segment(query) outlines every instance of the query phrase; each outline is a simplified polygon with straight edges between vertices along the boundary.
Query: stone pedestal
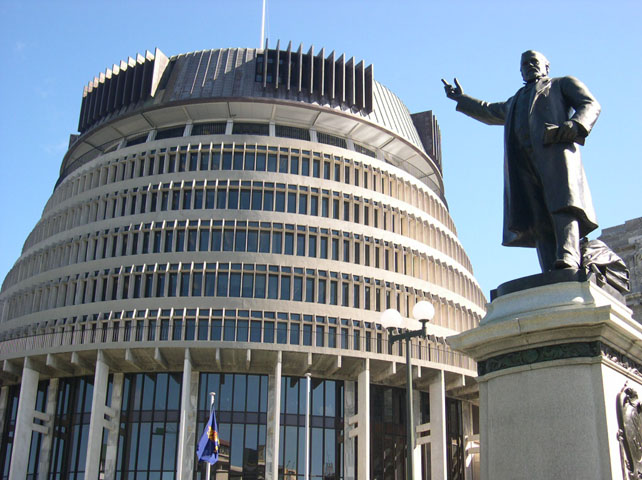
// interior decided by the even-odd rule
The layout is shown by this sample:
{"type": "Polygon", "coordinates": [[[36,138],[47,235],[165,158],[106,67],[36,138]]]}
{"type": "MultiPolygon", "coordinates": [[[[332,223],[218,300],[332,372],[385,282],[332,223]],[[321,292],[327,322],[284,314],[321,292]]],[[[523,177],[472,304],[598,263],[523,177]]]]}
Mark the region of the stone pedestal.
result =
{"type": "Polygon", "coordinates": [[[630,310],[619,300],[589,281],[572,281],[533,287],[501,295],[493,301],[479,327],[450,338],[449,343],[453,348],[470,356],[478,362],[480,397],[480,435],[482,480],[621,479],[626,471],[618,438],[618,396],[625,384],[638,392],[642,399],[642,326],[632,319],[630,310]]]}

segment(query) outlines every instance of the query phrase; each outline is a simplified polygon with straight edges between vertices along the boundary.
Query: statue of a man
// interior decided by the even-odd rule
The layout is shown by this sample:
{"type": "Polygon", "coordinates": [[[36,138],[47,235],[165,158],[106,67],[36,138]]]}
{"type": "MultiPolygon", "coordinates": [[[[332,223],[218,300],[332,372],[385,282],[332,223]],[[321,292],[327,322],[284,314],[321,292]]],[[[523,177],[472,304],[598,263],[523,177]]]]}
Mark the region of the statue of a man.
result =
{"type": "Polygon", "coordinates": [[[457,102],[458,111],[489,125],[504,125],[505,160],[504,165],[504,221],[503,246],[536,247],[542,272],[567,268],[579,269],[581,264],[580,239],[598,227],[578,147],[590,132],[600,113],[600,106],[587,87],[574,77],[549,78],[549,61],[541,53],[529,50],[522,54],[520,71],[525,85],[505,102],[489,103],[465,95],[456,78],[454,87],[443,80],[447,97],[457,102]]]}

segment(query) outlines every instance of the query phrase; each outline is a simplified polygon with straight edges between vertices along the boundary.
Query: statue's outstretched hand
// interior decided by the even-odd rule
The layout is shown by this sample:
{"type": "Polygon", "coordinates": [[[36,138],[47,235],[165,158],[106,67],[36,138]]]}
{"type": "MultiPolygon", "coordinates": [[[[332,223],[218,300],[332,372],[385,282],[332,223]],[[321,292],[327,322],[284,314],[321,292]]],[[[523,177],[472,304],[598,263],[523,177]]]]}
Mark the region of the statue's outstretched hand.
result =
{"type": "Polygon", "coordinates": [[[443,78],[441,80],[444,85],[444,87],[447,97],[451,99],[456,101],[460,99],[464,92],[462,87],[455,77],[454,80],[455,85],[454,87],[450,84],[443,78]]]}

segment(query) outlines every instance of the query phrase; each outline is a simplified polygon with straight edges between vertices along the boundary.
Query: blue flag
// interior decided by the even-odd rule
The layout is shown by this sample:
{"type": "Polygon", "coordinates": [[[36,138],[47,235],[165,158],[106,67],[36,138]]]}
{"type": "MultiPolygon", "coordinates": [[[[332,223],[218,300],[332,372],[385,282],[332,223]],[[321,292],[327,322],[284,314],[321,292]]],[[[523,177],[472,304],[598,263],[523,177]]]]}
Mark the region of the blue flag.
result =
{"type": "Polygon", "coordinates": [[[212,408],[211,414],[198,445],[197,452],[198,461],[205,461],[211,464],[218,462],[219,450],[219,443],[217,423],[214,409],[212,408]]]}

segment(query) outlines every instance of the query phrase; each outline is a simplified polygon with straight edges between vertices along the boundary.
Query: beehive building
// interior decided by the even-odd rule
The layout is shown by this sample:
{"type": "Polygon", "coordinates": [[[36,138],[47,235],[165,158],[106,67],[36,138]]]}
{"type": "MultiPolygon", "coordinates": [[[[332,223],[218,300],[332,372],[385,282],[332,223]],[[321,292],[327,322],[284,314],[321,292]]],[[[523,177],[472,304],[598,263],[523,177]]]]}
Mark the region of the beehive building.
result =
{"type": "Polygon", "coordinates": [[[159,50],[110,67],[84,89],[77,134],[72,136],[55,188],[0,292],[0,474],[2,478],[101,479],[173,479],[206,478],[194,451],[209,412],[209,392],[215,392],[221,452],[211,478],[328,479],[403,478],[405,451],[405,346],[387,341],[391,333],[378,322],[384,309],[395,308],[408,318],[416,301],[429,300],[437,311],[427,338],[413,341],[414,410],[419,439],[413,449],[416,478],[472,478],[463,439],[475,432],[476,409],[470,401],[476,368],[470,359],[451,351],[442,338],[477,325],[486,304],[449,214],[443,188],[439,129],[431,111],[411,115],[397,96],[375,80],[373,67],[340,54],[268,45],[263,49],[237,48],[198,51],[168,58],[159,50]]]}

